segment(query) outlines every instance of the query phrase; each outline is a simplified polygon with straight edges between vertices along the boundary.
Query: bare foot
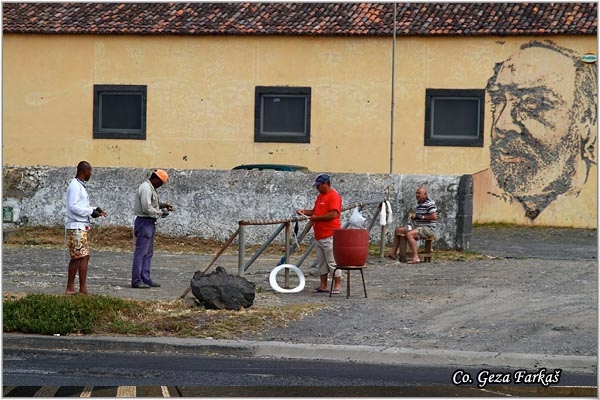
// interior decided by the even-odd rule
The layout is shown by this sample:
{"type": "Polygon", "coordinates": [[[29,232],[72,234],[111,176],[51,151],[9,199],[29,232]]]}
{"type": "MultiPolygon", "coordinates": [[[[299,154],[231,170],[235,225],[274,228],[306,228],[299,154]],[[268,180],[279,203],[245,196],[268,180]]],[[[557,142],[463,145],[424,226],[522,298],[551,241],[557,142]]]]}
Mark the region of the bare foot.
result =
{"type": "Polygon", "coordinates": [[[65,293],[65,295],[76,295],[74,294],[78,293],[73,290],[66,290],[65,293]]]}
{"type": "Polygon", "coordinates": [[[79,293],[81,295],[87,295],[88,293],[88,291],[86,290],[80,290],[79,293]]]}
{"type": "Polygon", "coordinates": [[[412,259],[408,261],[407,260],[407,264],[415,264],[420,263],[420,259],[412,259]]]}
{"type": "Polygon", "coordinates": [[[391,254],[387,254],[386,257],[393,260],[396,260],[396,256],[395,256],[391,254]]]}

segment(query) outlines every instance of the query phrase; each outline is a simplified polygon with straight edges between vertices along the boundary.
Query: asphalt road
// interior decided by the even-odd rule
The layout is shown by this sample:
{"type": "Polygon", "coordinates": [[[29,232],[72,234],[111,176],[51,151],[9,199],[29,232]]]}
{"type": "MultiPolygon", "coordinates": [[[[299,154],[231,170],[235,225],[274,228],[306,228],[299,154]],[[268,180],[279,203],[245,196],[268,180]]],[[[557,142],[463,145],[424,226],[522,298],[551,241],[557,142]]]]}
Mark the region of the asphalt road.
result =
{"type": "Polygon", "coordinates": [[[289,387],[265,386],[205,386],[114,386],[4,386],[4,397],[100,397],[104,398],[121,397],[133,398],[138,397],[183,397],[190,398],[195,397],[216,398],[225,397],[232,398],[261,397],[272,398],[283,397],[287,398],[296,397],[356,398],[413,397],[490,397],[496,398],[510,396],[545,397],[549,396],[556,397],[597,397],[597,390],[592,387],[553,387],[549,388],[504,386],[495,386],[492,390],[460,386],[451,388],[436,386],[407,387],[397,386],[384,386],[312,387],[299,386],[289,387]]]}
{"type": "Polygon", "coordinates": [[[483,369],[441,366],[393,365],[349,362],[245,357],[212,357],[188,354],[177,354],[106,352],[74,352],[66,350],[24,350],[10,349],[3,352],[3,383],[14,388],[5,388],[5,395],[32,395],[43,389],[46,397],[67,397],[66,389],[80,387],[80,392],[105,392],[103,397],[115,397],[118,391],[122,395],[129,389],[129,397],[161,397],[174,396],[195,397],[229,395],[240,397],[266,395],[270,397],[320,396],[371,397],[407,395],[484,396],[528,390],[530,394],[560,395],[573,394],[576,387],[579,395],[595,396],[596,375],[572,373],[554,370],[538,370],[528,375],[523,371],[508,371],[501,369],[483,369]],[[535,376],[541,376],[548,385],[526,381],[535,376]],[[109,387],[116,387],[114,394],[106,393],[109,387]],[[152,393],[150,387],[159,388],[152,393]]]}

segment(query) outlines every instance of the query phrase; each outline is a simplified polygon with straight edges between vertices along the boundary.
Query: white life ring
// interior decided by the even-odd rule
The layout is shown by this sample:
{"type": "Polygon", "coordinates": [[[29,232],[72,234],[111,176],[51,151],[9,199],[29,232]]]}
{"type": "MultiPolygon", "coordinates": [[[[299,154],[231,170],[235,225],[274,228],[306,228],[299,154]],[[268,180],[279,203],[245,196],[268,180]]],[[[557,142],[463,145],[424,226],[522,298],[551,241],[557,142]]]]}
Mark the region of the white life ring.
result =
{"type": "Polygon", "coordinates": [[[297,266],[290,264],[283,264],[276,267],[271,271],[269,281],[271,286],[276,292],[281,293],[295,293],[299,292],[303,290],[305,286],[305,278],[301,270],[297,266]],[[280,287],[277,282],[276,277],[279,271],[284,268],[288,268],[297,275],[299,279],[299,283],[297,287],[293,289],[285,289],[280,287]]]}

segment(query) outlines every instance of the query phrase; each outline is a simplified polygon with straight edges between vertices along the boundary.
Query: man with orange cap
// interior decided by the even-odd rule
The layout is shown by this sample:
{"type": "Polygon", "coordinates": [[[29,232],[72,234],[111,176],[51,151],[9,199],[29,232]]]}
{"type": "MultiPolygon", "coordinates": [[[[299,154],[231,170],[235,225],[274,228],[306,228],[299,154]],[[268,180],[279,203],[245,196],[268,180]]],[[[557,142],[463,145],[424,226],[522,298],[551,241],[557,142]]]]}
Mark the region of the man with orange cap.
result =
{"type": "Polygon", "coordinates": [[[134,234],[136,239],[136,243],[133,260],[131,287],[138,289],[146,289],[152,287],[160,287],[160,285],[152,280],[150,276],[151,262],[153,255],[153,248],[155,235],[156,225],[158,218],[163,218],[169,215],[169,211],[173,210],[172,206],[167,203],[160,203],[156,190],[168,181],[168,173],[161,169],[155,169],[148,180],[144,181],[139,187],[136,194],[134,208],[136,217],[134,227],[134,234]]]}

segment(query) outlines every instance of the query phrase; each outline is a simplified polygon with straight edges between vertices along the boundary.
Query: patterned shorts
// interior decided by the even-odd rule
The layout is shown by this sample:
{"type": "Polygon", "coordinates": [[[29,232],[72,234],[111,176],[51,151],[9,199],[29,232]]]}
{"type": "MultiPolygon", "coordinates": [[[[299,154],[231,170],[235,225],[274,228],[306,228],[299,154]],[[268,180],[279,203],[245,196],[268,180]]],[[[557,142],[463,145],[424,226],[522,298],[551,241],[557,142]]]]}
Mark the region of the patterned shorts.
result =
{"type": "Polygon", "coordinates": [[[67,233],[68,247],[71,259],[76,259],[84,257],[91,255],[90,254],[88,246],[88,239],[86,230],[76,229],[67,229],[67,233]]]}

